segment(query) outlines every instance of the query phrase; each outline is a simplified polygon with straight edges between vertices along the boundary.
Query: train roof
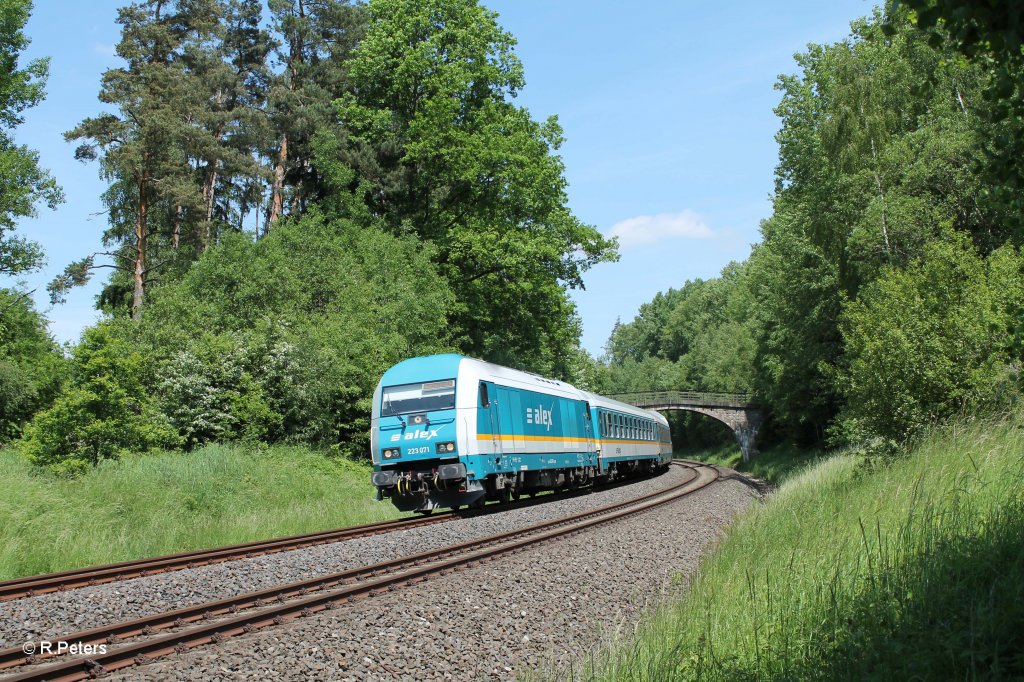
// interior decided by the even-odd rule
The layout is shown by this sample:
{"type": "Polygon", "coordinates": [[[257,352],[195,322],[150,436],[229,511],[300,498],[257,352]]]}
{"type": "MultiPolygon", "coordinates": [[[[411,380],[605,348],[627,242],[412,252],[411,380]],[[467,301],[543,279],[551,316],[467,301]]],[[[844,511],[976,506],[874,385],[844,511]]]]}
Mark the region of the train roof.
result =
{"type": "Polygon", "coordinates": [[[395,365],[386,371],[382,377],[379,386],[390,386],[427,381],[461,377],[470,379],[473,383],[482,380],[530,390],[535,390],[564,397],[589,401],[592,406],[610,409],[640,417],[651,418],[667,425],[667,420],[659,413],[624,403],[577,388],[568,383],[543,377],[534,373],[514,369],[454,353],[409,358],[395,365]]]}
{"type": "Polygon", "coordinates": [[[649,418],[653,418],[664,425],[668,425],[667,419],[661,414],[655,411],[642,408],[615,400],[604,396],[584,391],[579,391],[592,406],[602,408],[609,409],[637,416],[649,418]]]}

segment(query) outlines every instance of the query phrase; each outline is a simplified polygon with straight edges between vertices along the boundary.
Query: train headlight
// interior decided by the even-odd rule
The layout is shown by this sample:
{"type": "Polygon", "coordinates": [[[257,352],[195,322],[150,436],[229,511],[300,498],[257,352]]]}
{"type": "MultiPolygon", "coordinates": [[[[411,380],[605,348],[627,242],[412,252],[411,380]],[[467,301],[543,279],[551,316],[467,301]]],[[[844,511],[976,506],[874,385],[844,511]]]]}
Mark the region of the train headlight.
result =
{"type": "Polygon", "coordinates": [[[399,448],[389,448],[382,451],[382,455],[384,459],[394,459],[399,458],[401,453],[399,448]]]}
{"type": "Polygon", "coordinates": [[[456,449],[455,442],[443,442],[436,444],[436,450],[437,454],[445,454],[454,453],[456,449]]]}

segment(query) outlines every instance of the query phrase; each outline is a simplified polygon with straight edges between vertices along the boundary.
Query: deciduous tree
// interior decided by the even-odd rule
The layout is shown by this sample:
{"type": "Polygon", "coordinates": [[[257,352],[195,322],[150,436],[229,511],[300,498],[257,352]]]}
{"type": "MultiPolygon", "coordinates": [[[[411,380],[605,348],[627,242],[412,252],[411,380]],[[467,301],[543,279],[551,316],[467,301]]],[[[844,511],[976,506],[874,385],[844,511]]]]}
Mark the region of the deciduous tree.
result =
{"type": "Polygon", "coordinates": [[[30,42],[23,31],[32,7],[30,0],[0,0],[0,274],[12,275],[36,269],[43,263],[43,253],[38,243],[12,233],[19,218],[35,216],[37,203],[44,202],[51,210],[64,200],[62,191],[47,171],[40,167],[37,152],[14,142],[13,130],[24,121],[23,112],[43,100],[49,60],[45,58],[35,59],[19,68],[19,56],[30,42]]]}

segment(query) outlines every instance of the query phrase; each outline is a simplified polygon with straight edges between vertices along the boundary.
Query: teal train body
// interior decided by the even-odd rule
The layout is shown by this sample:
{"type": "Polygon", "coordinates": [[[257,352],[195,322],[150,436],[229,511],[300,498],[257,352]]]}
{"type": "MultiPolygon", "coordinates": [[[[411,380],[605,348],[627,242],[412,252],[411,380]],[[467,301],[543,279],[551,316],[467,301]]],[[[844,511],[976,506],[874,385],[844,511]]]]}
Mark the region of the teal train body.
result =
{"type": "Polygon", "coordinates": [[[445,354],[407,359],[386,371],[374,392],[371,427],[372,480],[381,498],[389,497],[399,509],[427,512],[440,507],[480,506],[488,499],[506,500],[551,489],[566,489],[634,474],[663,470],[671,460],[672,449],[668,423],[662,415],[578,389],[566,383],[455,354],[445,354]]]}

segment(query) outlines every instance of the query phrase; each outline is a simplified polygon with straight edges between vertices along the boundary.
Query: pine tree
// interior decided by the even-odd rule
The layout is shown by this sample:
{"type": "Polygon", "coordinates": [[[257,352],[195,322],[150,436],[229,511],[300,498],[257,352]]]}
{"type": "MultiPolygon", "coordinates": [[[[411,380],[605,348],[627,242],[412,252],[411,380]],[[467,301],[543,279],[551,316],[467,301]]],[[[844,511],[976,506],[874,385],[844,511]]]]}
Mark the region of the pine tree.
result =
{"type": "MultiPolygon", "coordinates": [[[[176,53],[190,28],[174,10],[179,8],[168,0],[148,0],[119,10],[118,22],[123,28],[117,52],[127,63],[125,67],[110,69],[103,75],[100,100],[118,107],[118,114],[106,113],[86,119],[64,136],[69,140],[85,140],[74,152],[79,160],[94,160],[102,154],[101,174],[113,183],[105,198],[110,210],[111,227],[104,239],[109,243],[123,242],[128,248],[107,253],[116,259],[115,268],[130,269],[132,283],[130,308],[133,319],[141,319],[147,284],[158,263],[151,262],[150,246],[156,233],[151,224],[151,212],[166,195],[174,195],[173,189],[186,166],[182,144],[189,134],[189,111],[180,105],[191,100],[190,81],[176,53]]],[[[92,266],[91,257],[76,266],[92,266]]]]}

